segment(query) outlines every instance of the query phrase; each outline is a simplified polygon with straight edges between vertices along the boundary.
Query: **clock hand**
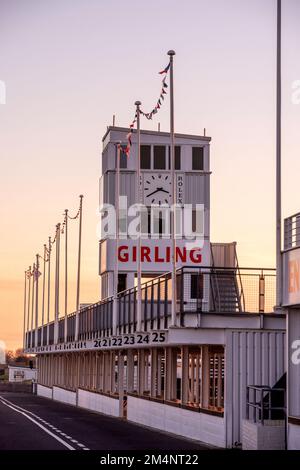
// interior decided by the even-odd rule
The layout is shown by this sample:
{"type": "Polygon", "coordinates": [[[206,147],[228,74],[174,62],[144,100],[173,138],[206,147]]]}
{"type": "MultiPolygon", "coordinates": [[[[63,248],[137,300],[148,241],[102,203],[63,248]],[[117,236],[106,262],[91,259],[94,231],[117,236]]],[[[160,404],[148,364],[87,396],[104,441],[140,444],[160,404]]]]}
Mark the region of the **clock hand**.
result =
{"type": "Polygon", "coordinates": [[[160,191],[168,194],[170,193],[162,188],[164,187],[158,187],[155,191],[149,194],[147,194],[147,197],[149,197],[160,191]]]}
{"type": "Polygon", "coordinates": [[[160,191],[160,188],[158,188],[158,189],[149,194],[147,194],[147,197],[149,197],[160,191]]]}

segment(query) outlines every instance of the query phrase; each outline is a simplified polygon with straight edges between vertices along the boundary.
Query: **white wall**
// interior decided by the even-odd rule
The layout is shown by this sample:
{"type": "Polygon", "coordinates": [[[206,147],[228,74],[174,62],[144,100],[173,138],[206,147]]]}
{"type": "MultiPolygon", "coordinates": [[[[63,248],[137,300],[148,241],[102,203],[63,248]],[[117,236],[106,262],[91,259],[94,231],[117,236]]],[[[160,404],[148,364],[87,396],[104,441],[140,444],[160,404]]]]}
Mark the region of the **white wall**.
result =
{"type": "Polygon", "coordinates": [[[52,388],[48,387],[38,384],[37,385],[37,395],[43,397],[52,399],[52,388]]]}
{"type": "Polygon", "coordinates": [[[287,436],[288,444],[288,450],[300,450],[300,426],[289,423],[288,426],[288,438],[287,436]]]}
{"type": "Polygon", "coordinates": [[[246,393],[247,385],[263,385],[274,386],[276,382],[280,379],[286,370],[285,363],[285,331],[237,331],[227,331],[225,346],[225,415],[227,426],[227,447],[234,447],[236,443],[241,443],[242,438],[241,433],[242,420],[246,418],[246,393]]]}
{"type": "Polygon", "coordinates": [[[196,412],[139,398],[128,396],[127,413],[128,420],[134,422],[165,431],[209,444],[214,446],[225,447],[225,425],[224,418],[203,413],[196,412]]]}
{"type": "Polygon", "coordinates": [[[28,367],[20,367],[8,366],[9,372],[9,382],[20,382],[28,380],[36,380],[37,375],[37,371],[36,369],[32,369],[28,367]]]}
{"type": "Polygon", "coordinates": [[[112,398],[98,393],[95,393],[80,389],[78,389],[78,406],[84,408],[94,411],[102,413],[108,415],[118,417],[119,415],[119,399],[112,398]]]}
{"type": "Polygon", "coordinates": [[[76,392],[71,391],[58,387],[54,386],[53,389],[53,399],[61,402],[76,406],[76,392]]]}

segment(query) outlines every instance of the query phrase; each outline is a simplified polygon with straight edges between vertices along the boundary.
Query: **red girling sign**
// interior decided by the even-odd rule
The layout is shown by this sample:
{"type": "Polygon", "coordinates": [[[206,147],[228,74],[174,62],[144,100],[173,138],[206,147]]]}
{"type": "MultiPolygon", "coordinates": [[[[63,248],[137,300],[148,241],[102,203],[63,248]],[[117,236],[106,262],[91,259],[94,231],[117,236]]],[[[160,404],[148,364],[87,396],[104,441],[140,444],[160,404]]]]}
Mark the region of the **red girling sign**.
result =
{"type": "MultiPolygon", "coordinates": [[[[171,246],[163,247],[157,246],[153,247],[145,246],[141,246],[141,262],[147,263],[167,263],[171,262],[171,246]]],[[[188,263],[190,262],[194,264],[201,264],[202,259],[201,248],[194,248],[188,251],[186,247],[176,247],[176,262],[188,263]]],[[[118,249],[118,260],[120,263],[137,262],[137,247],[133,246],[129,248],[127,245],[121,245],[118,249]]]]}

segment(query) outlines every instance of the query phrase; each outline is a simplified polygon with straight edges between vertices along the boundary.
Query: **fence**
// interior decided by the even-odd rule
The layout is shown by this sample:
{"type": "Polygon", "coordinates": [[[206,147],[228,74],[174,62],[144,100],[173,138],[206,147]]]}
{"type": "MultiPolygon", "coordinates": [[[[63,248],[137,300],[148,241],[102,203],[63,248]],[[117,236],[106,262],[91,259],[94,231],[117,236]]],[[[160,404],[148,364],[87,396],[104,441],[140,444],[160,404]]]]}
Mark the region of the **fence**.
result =
{"type": "MultiPolygon", "coordinates": [[[[184,327],[187,315],[201,313],[233,314],[238,313],[271,313],[275,304],[276,294],[276,277],[275,270],[271,269],[202,267],[198,268],[183,267],[177,271],[176,286],[177,301],[176,306],[179,325],[184,327]]],[[[142,331],[165,329],[169,327],[171,316],[172,282],[171,273],[167,273],[142,284],[142,331]]],[[[113,298],[111,297],[102,301],[85,307],[79,311],[78,330],[78,339],[83,340],[104,337],[112,335],[113,298]]],[[[117,334],[131,333],[136,331],[137,321],[137,287],[118,293],[117,300],[117,334]]],[[[58,343],[65,342],[65,326],[67,323],[67,342],[75,341],[75,331],[76,313],[71,313],[65,318],[60,318],[58,322],[58,343]]],[[[54,343],[54,321],[46,325],[38,328],[38,346],[45,346],[49,335],[49,345],[54,343]]],[[[26,333],[26,346],[35,345],[35,330],[26,333]]]]}
{"type": "Polygon", "coordinates": [[[289,217],[284,220],[284,249],[286,250],[300,246],[300,212],[289,217]]]}
{"type": "Polygon", "coordinates": [[[246,419],[252,419],[255,423],[259,422],[263,425],[265,420],[281,420],[285,419],[286,408],[285,401],[285,396],[286,392],[285,388],[274,387],[272,388],[268,386],[257,386],[251,385],[247,386],[246,419]]]}

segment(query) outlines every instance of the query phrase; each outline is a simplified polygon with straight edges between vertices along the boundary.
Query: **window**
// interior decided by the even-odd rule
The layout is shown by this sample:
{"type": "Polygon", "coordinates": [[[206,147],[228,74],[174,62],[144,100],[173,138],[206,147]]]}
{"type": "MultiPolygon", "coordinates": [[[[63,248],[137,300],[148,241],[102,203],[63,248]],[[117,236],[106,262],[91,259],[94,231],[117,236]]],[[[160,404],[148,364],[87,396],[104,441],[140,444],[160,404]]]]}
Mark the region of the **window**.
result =
{"type": "MultiPolygon", "coordinates": [[[[127,156],[123,148],[124,147],[121,147],[120,158],[120,169],[127,169],[127,156]]],[[[116,169],[117,167],[117,159],[118,151],[116,148],[116,169]]]]}
{"type": "Polygon", "coordinates": [[[153,234],[162,238],[162,235],[165,234],[166,225],[165,216],[162,211],[155,211],[154,214],[153,222],[153,226],[151,228],[150,233],[153,234]]]}
{"type": "Polygon", "coordinates": [[[127,274],[120,273],[119,275],[118,273],[118,292],[122,292],[122,291],[126,290],[126,286],[127,274]]]}
{"type": "Polygon", "coordinates": [[[191,299],[202,299],[203,297],[203,275],[201,274],[191,274],[191,299]]]}
{"type": "Polygon", "coordinates": [[[166,169],[166,150],[165,146],[154,146],[154,169],[162,170],[166,169]]]}
{"type": "Polygon", "coordinates": [[[146,211],[142,211],[141,216],[141,233],[143,237],[147,237],[151,232],[151,208],[149,207],[148,206],[146,211]]]}
{"type": "MultiPolygon", "coordinates": [[[[175,146],[175,170],[180,170],[181,168],[181,147],[179,146],[175,146]]],[[[170,146],[169,149],[169,169],[171,169],[170,153],[170,146]]]]}
{"type": "Polygon", "coordinates": [[[193,147],[192,150],[192,170],[198,170],[202,171],[204,168],[204,148],[202,147],[193,147]]]}
{"type": "Polygon", "coordinates": [[[140,149],[141,155],[140,153],[141,160],[140,165],[141,169],[150,169],[151,167],[151,146],[147,145],[141,145],[141,151],[140,149]]]}

